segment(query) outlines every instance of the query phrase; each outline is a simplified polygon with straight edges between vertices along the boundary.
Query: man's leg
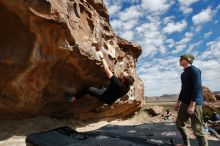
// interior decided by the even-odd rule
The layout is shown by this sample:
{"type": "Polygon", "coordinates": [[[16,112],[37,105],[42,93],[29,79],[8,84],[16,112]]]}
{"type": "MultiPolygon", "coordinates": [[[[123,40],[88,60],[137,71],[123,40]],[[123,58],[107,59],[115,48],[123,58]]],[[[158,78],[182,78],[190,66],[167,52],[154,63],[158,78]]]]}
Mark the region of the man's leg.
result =
{"type": "Polygon", "coordinates": [[[75,94],[73,93],[77,91],[72,92],[70,91],[65,93],[64,96],[68,101],[73,102],[75,101],[86,94],[87,94],[88,90],[87,92],[88,88],[89,87],[85,87],[79,91],[75,94]]]}
{"type": "Polygon", "coordinates": [[[86,89],[84,89],[82,90],[75,95],[67,93],[64,94],[65,98],[71,102],[73,102],[80,98],[82,96],[88,93],[92,96],[93,96],[97,98],[102,101],[103,101],[102,96],[106,89],[107,88],[98,89],[100,88],[90,87],[86,89]]]}
{"type": "Polygon", "coordinates": [[[90,95],[94,96],[100,100],[103,100],[101,99],[104,92],[105,92],[106,88],[98,89],[100,88],[90,87],[88,90],[88,91],[90,95]]]}
{"type": "Polygon", "coordinates": [[[204,132],[203,131],[203,118],[202,105],[196,105],[195,109],[195,113],[194,114],[190,116],[191,120],[192,129],[199,143],[199,146],[208,146],[208,143],[204,132]]]}
{"type": "Polygon", "coordinates": [[[190,146],[190,143],[188,135],[187,137],[186,124],[189,119],[189,116],[187,112],[188,105],[183,103],[181,103],[178,114],[176,122],[177,127],[179,130],[182,136],[184,143],[186,146],[190,146]]]}

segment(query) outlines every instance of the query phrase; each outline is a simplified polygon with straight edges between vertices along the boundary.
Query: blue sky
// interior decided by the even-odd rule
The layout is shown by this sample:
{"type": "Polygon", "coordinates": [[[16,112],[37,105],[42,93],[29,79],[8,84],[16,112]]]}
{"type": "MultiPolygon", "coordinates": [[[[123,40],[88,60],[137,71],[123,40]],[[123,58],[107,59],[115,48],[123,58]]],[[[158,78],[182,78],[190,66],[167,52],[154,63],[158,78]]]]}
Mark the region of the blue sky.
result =
{"type": "Polygon", "coordinates": [[[105,0],[105,3],[108,9],[110,17],[110,23],[115,33],[121,37],[138,44],[142,45],[142,53],[138,60],[137,67],[137,73],[142,79],[145,85],[145,96],[156,96],[164,94],[171,94],[179,93],[181,87],[180,80],[180,76],[183,70],[179,65],[179,56],[186,53],[190,53],[195,56],[195,60],[193,64],[202,70],[202,77],[203,85],[208,87],[213,91],[220,91],[220,12],[220,0],[105,0]]]}

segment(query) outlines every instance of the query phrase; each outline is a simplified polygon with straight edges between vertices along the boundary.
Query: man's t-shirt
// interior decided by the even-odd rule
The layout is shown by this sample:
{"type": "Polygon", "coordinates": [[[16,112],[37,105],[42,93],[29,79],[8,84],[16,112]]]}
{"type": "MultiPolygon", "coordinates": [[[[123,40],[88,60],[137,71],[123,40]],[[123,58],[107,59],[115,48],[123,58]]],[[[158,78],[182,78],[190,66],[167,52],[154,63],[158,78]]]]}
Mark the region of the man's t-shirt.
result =
{"type": "Polygon", "coordinates": [[[114,74],[110,79],[110,83],[105,91],[102,96],[102,99],[105,103],[110,104],[114,103],[117,99],[123,96],[128,92],[130,88],[126,88],[121,85],[119,80],[114,74]]]}

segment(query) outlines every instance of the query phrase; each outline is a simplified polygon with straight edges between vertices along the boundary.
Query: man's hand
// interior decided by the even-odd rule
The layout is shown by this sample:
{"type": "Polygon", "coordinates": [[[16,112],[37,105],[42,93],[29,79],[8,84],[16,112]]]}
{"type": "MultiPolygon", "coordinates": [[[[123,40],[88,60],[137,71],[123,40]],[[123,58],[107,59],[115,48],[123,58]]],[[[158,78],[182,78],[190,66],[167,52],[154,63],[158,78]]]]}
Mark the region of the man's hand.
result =
{"type": "Polygon", "coordinates": [[[194,114],[195,108],[195,102],[191,102],[187,109],[187,113],[190,114],[194,114]]]}
{"type": "Polygon", "coordinates": [[[175,111],[179,111],[180,103],[179,101],[178,101],[175,106],[174,109],[175,111]]]}
{"type": "Polygon", "coordinates": [[[70,101],[71,103],[72,101],[72,103],[76,101],[76,97],[74,95],[70,101]]]}
{"type": "Polygon", "coordinates": [[[91,45],[95,47],[96,51],[100,51],[101,49],[101,43],[100,42],[96,43],[98,42],[93,42],[95,43],[91,43],[93,44],[91,45]]]}
{"type": "Polygon", "coordinates": [[[104,58],[104,55],[102,51],[98,51],[97,53],[101,59],[104,58]]]}

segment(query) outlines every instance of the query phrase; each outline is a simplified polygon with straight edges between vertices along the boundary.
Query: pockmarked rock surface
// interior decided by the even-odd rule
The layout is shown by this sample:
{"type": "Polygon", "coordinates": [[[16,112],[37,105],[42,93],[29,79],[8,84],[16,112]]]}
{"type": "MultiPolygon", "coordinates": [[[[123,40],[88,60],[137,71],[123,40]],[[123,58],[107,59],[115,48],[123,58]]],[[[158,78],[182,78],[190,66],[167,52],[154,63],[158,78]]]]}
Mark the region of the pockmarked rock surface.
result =
{"type": "Polygon", "coordinates": [[[65,116],[83,120],[103,118],[122,117],[130,115],[139,109],[144,104],[144,94],[143,83],[137,75],[135,70],[137,59],[141,53],[141,47],[116,36],[113,31],[109,23],[109,15],[103,0],[90,1],[86,0],[0,0],[0,94],[0,119],[13,119],[17,118],[22,119],[37,116],[50,116],[61,117],[65,116]],[[76,103],[72,104],[65,100],[64,93],[69,92],[73,94],[83,91],[90,86],[99,87],[106,86],[108,81],[104,74],[100,61],[96,54],[95,46],[97,42],[101,43],[103,52],[111,70],[117,75],[126,70],[135,78],[135,82],[128,94],[111,106],[104,105],[98,101],[93,97],[86,95],[79,99],[76,103]]]}

